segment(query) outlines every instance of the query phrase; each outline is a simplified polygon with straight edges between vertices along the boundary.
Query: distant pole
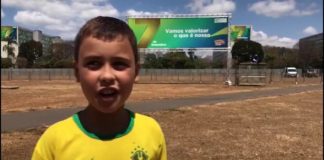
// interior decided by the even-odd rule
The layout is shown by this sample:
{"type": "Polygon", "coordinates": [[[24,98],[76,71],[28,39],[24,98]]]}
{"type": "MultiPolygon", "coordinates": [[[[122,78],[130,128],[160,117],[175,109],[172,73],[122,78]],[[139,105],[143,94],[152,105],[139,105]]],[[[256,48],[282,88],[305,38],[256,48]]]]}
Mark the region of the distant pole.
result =
{"type": "Polygon", "coordinates": [[[225,84],[227,85],[231,85],[232,83],[230,77],[230,71],[232,67],[232,59],[231,48],[232,48],[231,44],[232,46],[231,41],[231,37],[230,37],[231,35],[230,22],[228,22],[228,40],[227,55],[227,72],[225,84]]]}
{"type": "Polygon", "coordinates": [[[228,50],[227,53],[228,51],[227,56],[227,79],[226,77],[227,80],[226,81],[230,83],[231,83],[230,74],[230,73],[232,66],[232,56],[230,48],[230,46],[228,50]]]}

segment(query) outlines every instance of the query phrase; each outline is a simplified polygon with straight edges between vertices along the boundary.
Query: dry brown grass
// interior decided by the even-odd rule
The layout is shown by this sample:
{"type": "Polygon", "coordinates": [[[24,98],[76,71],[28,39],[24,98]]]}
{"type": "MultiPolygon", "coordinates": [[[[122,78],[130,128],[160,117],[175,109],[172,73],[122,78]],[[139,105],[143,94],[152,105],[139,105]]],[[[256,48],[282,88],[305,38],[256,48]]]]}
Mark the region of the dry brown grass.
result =
{"type": "Polygon", "coordinates": [[[159,121],[166,135],[169,154],[170,159],[174,159],[178,160],[187,159],[203,160],[210,159],[254,159],[274,159],[306,160],[314,159],[318,160],[322,159],[323,153],[323,95],[322,91],[303,93],[278,97],[262,98],[237,102],[208,105],[204,105],[193,107],[185,107],[178,109],[153,113],[150,114],[159,121]]]}
{"type": "MultiPolygon", "coordinates": [[[[86,106],[87,102],[82,93],[79,84],[74,81],[61,80],[51,81],[37,81],[18,80],[14,81],[1,81],[1,86],[18,86],[18,89],[1,89],[1,113],[9,112],[26,111],[42,110],[44,109],[59,108],[86,106]]],[[[254,86],[236,87],[234,86],[228,87],[221,84],[135,84],[132,95],[129,99],[129,102],[144,101],[154,99],[170,99],[174,98],[198,96],[209,95],[215,95],[223,93],[240,92],[249,91],[259,89],[266,89],[280,87],[285,87],[295,85],[293,82],[287,82],[283,83],[276,83],[265,86],[254,86]]],[[[317,85],[319,82],[315,82],[317,85]]],[[[304,84],[298,84],[303,86],[304,84]]]]}
{"type": "MultiPolygon", "coordinates": [[[[275,97],[261,98],[235,102],[230,102],[207,105],[202,105],[186,107],[164,111],[146,113],[159,121],[166,137],[168,153],[169,160],[176,160],[191,159],[196,160],[219,159],[241,159],[246,160],[251,159],[268,159],[315,160],[323,159],[323,91],[314,91],[275,97]]],[[[131,101],[142,100],[168,98],[173,98],[181,96],[206,95],[217,94],[220,92],[231,92],[244,91],[256,89],[267,89],[270,87],[231,87],[227,88],[220,85],[201,85],[197,84],[175,85],[168,84],[162,85],[152,84],[148,85],[140,84],[136,84],[131,101]]],[[[44,127],[23,132],[1,133],[1,159],[11,160],[30,159],[33,148],[37,140],[45,129],[44,127]]],[[[37,85],[25,82],[26,83],[23,88],[27,87],[26,92],[16,95],[26,95],[27,91],[34,91],[39,90],[42,92],[34,92],[35,95],[27,95],[27,99],[33,99],[36,108],[38,104],[36,100],[43,100],[46,94],[45,101],[49,99],[55,99],[53,105],[61,99],[65,97],[63,93],[68,92],[79,92],[78,87],[72,87],[75,82],[65,82],[56,82],[61,84],[54,85],[49,82],[43,82],[37,85]],[[49,93],[45,91],[46,88],[58,93],[49,93]],[[70,87],[67,91],[65,87],[70,87]]],[[[2,100],[6,99],[10,92],[15,90],[2,90],[2,100]]],[[[18,107],[18,101],[23,104],[28,102],[22,98],[15,98],[16,103],[18,107]]],[[[1,107],[9,102],[5,103],[2,102],[1,107]]],[[[271,87],[282,87],[279,85],[271,87]]]]}

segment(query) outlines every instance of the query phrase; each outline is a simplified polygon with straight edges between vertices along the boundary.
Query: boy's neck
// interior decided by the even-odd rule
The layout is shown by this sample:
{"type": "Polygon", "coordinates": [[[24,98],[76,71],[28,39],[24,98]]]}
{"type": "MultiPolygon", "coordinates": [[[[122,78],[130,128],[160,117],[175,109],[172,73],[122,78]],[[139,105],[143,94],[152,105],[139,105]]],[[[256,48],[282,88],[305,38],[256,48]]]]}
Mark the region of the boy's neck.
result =
{"type": "Polygon", "coordinates": [[[112,135],[117,134],[127,129],[128,126],[130,121],[130,117],[129,113],[126,109],[122,108],[116,112],[111,114],[108,114],[100,112],[96,110],[92,107],[87,107],[86,109],[80,112],[79,117],[80,120],[84,128],[89,132],[100,135],[112,135]]]}

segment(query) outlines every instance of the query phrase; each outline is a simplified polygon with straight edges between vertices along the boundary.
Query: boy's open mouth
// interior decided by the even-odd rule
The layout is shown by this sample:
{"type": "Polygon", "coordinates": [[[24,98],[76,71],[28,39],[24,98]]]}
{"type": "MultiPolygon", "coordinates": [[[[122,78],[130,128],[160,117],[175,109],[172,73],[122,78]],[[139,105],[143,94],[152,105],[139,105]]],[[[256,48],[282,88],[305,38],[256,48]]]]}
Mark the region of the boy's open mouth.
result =
{"type": "Polygon", "coordinates": [[[102,97],[107,98],[111,97],[116,96],[118,92],[117,89],[113,88],[106,88],[99,90],[99,95],[102,97]]]}

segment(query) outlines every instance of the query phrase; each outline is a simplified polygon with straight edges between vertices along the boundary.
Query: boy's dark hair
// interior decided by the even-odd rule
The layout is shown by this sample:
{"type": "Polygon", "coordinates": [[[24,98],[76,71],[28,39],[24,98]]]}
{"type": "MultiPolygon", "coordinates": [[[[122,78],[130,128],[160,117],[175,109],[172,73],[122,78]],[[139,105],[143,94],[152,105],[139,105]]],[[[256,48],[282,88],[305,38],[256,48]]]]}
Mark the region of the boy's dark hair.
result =
{"type": "Polygon", "coordinates": [[[114,40],[117,36],[121,35],[128,38],[129,41],[131,45],[134,55],[135,59],[135,63],[138,63],[139,58],[138,57],[137,45],[136,38],[133,32],[129,26],[128,25],[128,24],[123,21],[116,18],[110,17],[98,16],[86,22],[79,31],[75,39],[75,43],[74,56],[75,61],[78,61],[79,52],[80,46],[83,40],[86,38],[91,36],[98,39],[105,41],[109,41],[114,40]]]}

